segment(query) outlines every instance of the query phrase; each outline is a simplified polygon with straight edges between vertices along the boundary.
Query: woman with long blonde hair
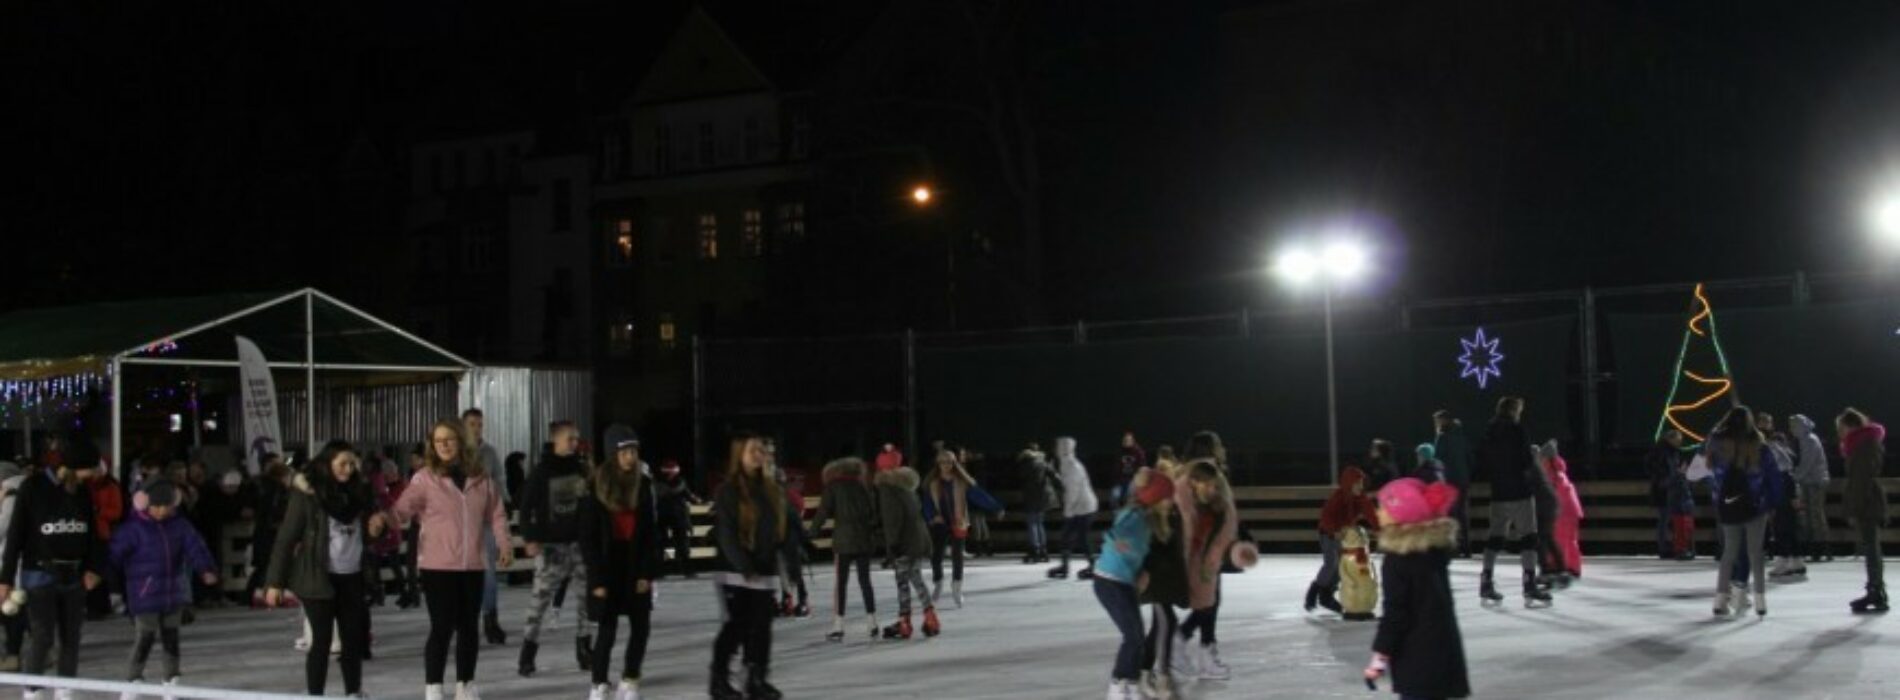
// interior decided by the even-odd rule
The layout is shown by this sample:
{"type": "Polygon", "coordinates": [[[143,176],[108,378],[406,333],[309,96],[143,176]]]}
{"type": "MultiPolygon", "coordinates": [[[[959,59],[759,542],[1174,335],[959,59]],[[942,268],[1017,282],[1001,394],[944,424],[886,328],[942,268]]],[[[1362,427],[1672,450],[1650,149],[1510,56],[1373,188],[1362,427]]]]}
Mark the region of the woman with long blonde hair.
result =
{"type": "Polygon", "coordinates": [[[768,458],[763,440],[755,435],[742,434],[732,437],[726,476],[714,496],[715,522],[713,532],[719,554],[715,581],[724,605],[724,620],[715,641],[709,693],[714,700],[776,700],[783,695],[768,683],[771,632],[774,616],[774,594],[779,588],[780,560],[791,541],[788,503],[780,486],[768,472],[768,458]],[[743,645],[747,673],[746,690],[742,693],[730,685],[731,656],[743,645]]]}
{"type": "MultiPolygon", "coordinates": [[[[456,700],[480,700],[474,681],[480,645],[479,633],[485,560],[484,531],[490,533],[498,543],[511,541],[498,486],[475,455],[461,421],[445,420],[434,424],[427,437],[424,468],[417,472],[390,511],[401,525],[419,521],[418,558],[430,627],[425,646],[425,700],[443,700],[443,680],[451,636],[455,639],[456,700]]],[[[513,564],[512,547],[503,547],[499,554],[499,565],[505,569],[513,564]]]]}

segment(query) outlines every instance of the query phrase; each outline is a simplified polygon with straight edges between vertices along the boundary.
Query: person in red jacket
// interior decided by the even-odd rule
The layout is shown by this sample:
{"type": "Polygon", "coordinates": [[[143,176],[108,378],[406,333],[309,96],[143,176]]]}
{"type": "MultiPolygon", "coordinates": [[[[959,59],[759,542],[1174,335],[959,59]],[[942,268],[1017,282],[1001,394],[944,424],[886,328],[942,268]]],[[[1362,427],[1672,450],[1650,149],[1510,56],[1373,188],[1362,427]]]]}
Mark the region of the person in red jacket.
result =
{"type": "Polygon", "coordinates": [[[1306,593],[1304,609],[1310,612],[1318,605],[1339,614],[1343,610],[1335,595],[1340,579],[1338,568],[1340,553],[1340,537],[1344,530],[1358,525],[1377,530],[1376,503],[1372,496],[1365,494],[1366,474],[1356,466],[1347,466],[1341,472],[1338,485],[1322,508],[1318,525],[1322,562],[1321,567],[1306,593]]]}
{"type": "MultiPolygon", "coordinates": [[[[113,532],[125,515],[125,498],[118,481],[112,477],[110,467],[93,470],[94,476],[87,484],[94,510],[94,532],[102,543],[109,543],[113,532]]],[[[101,620],[111,616],[113,607],[112,600],[114,595],[122,592],[117,584],[97,587],[87,592],[87,612],[90,619],[101,620]]]]}

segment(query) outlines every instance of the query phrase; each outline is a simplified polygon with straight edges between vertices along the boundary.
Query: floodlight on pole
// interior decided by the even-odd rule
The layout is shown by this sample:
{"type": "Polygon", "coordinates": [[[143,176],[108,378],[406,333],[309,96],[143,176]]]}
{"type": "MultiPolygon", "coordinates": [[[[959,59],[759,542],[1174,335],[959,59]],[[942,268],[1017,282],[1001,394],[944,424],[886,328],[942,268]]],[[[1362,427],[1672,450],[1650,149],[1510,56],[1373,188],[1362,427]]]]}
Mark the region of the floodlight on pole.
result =
{"type": "Polygon", "coordinates": [[[927,185],[918,185],[911,191],[911,197],[914,203],[918,206],[926,206],[930,204],[934,197],[934,191],[927,185]]]}
{"type": "Polygon", "coordinates": [[[1866,211],[1867,225],[1874,238],[1883,245],[1895,251],[1900,251],[1900,187],[1890,187],[1877,194],[1869,204],[1866,211]]]}
{"type": "Polygon", "coordinates": [[[1324,320],[1328,415],[1329,469],[1332,483],[1337,484],[1340,469],[1336,374],[1335,367],[1332,299],[1336,286],[1354,281],[1365,273],[1369,267],[1370,252],[1349,233],[1343,233],[1320,246],[1317,250],[1296,246],[1281,251],[1274,260],[1273,273],[1291,286],[1302,288],[1315,283],[1320,286],[1324,320]]]}

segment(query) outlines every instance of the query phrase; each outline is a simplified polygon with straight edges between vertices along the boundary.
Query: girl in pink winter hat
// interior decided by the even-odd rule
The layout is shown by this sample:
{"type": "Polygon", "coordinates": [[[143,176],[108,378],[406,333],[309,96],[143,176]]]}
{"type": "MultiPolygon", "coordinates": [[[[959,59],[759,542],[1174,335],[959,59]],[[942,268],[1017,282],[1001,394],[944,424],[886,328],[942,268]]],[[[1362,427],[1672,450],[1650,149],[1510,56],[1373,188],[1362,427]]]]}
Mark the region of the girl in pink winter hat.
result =
{"type": "Polygon", "coordinates": [[[1470,696],[1466,661],[1448,574],[1449,561],[1456,550],[1457,524],[1448,515],[1458,499],[1457,489],[1443,482],[1429,484],[1414,478],[1401,478],[1385,485],[1378,493],[1381,550],[1385,553],[1381,571],[1385,609],[1372,646],[1373,658],[1364,673],[1369,686],[1389,672],[1394,692],[1407,697],[1458,698],[1470,696]]]}

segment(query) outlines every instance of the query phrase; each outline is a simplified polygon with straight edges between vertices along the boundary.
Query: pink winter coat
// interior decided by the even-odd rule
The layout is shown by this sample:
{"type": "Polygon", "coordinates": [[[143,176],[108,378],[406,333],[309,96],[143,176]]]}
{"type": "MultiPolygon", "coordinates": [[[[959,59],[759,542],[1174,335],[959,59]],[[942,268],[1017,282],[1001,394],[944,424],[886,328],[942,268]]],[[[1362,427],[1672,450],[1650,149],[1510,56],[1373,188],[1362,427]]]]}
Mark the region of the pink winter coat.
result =
{"type": "Polygon", "coordinates": [[[1185,469],[1182,477],[1177,478],[1174,495],[1177,508],[1180,512],[1183,525],[1182,539],[1189,587],[1189,600],[1191,608],[1197,610],[1211,608],[1215,603],[1221,569],[1229,551],[1238,538],[1237,512],[1230,493],[1225,504],[1226,517],[1212,533],[1201,532],[1201,509],[1197,503],[1185,469]]]}
{"type": "Polygon", "coordinates": [[[1554,489],[1559,507],[1559,516],[1581,519],[1585,516],[1578,492],[1567,474],[1567,462],[1560,456],[1552,456],[1547,463],[1547,473],[1554,489]]]}
{"type": "Polygon", "coordinates": [[[425,469],[415,474],[390,511],[404,527],[412,520],[419,519],[418,552],[418,568],[425,570],[448,571],[482,571],[485,567],[485,549],[482,536],[484,526],[490,529],[499,545],[507,547],[511,541],[499,493],[493,480],[483,476],[466,479],[466,489],[457,489],[453,479],[425,469]]]}

